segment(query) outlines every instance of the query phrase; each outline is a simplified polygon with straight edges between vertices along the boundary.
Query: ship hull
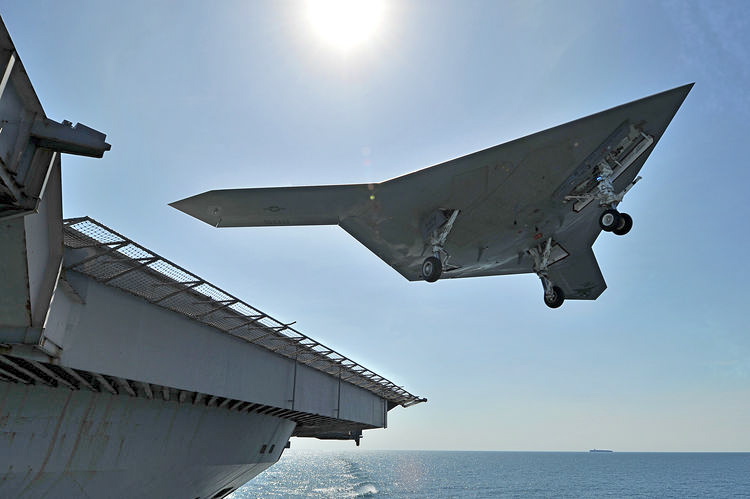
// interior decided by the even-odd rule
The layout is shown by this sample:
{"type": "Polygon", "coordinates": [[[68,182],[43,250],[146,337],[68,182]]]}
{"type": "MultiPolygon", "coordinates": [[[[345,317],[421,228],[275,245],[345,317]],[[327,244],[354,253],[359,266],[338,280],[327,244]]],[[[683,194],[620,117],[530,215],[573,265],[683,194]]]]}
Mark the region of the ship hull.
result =
{"type": "Polygon", "coordinates": [[[224,409],[156,399],[148,399],[79,390],[2,382],[0,386],[0,476],[0,497],[47,497],[51,498],[90,497],[104,498],[147,497],[222,497],[262,472],[278,460],[295,426],[293,421],[260,414],[235,412],[224,409]]]}

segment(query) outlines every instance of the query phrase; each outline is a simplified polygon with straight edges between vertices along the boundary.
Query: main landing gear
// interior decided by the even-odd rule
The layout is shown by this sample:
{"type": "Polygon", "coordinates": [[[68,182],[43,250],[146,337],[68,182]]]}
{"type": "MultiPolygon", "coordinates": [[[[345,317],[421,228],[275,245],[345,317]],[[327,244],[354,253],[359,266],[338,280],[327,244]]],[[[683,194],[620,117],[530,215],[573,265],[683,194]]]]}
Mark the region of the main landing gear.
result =
{"type": "Polygon", "coordinates": [[[627,234],[633,228],[633,221],[631,216],[626,213],[620,213],[615,209],[611,208],[603,211],[599,218],[599,224],[602,230],[613,233],[620,236],[627,234]]]}
{"type": "Polygon", "coordinates": [[[452,229],[460,210],[452,210],[451,215],[445,223],[431,232],[429,238],[429,243],[432,249],[433,255],[426,258],[422,263],[421,274],[425,281],[430,282],[435,282],[441,277],[443,269],[443,264],[447,261],[449,256],[444,247],[448,235],[452,229]]]}
{"type": "Polygon", "coordinates": [[[642,177],[637,177],[624,189],[620,193],[615,193],[613,185],[613,170],[607,161],[602,161],[598,166],[599,174],[596,178],[597,186],[593,192],[585,195],[566,196],[566,200],[571,200],[576,199],[585,201],[598,200],[601,207],[606,209],[601,214],[599,218],[599,226],[603,231],[610,232],[621,236],[626,234],[633,228],[633,220],[631,216],[625,213],[621,213],[616,209],[617,205],[621,202],[624,196],[642,177]]]}
{"type": "Polygon", "coordinates": [[[534,258],[535,262],[534,267],[534,271],[541,280],[544,290],[544,301],[547,306],[551,308],[559,308],[563,303],[565,299],[565,295],[561,288],[553,284],[549,278],[548,273],[552,248],[552,238],[550,237],[543,246],[541,245],[536,248],[532,248],[529,252],[534,258]]]}

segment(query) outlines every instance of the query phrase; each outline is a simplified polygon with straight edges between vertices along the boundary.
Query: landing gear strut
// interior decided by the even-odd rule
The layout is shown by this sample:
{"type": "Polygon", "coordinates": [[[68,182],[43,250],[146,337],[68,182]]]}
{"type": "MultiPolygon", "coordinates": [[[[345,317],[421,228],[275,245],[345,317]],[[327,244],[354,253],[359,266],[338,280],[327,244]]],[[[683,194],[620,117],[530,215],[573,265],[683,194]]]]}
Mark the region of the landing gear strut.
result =
{"type": "Polygon", "coordinates": [[[448,220],[441,226],[432,231],[429,237],[429,243],[432,249],[433,255],[426,258],[422,264],[421,273],[426,282],[435,282],[441,277],[444,263],[448,260],[449,255],[444,248],[445,242],[449,233],[452,229],[460,210],[452,210],[451,214],[448,220]]]}
{"type": "Polygon", "coordinates": [[[620,213],[616,208],[626,194],[642,177],[637,177],[624,189],[618,193],[614,192],[613,181],[614,171],[607,161],[603,160],[598,166],[599,174],[596,178],[597,186],[593,192],[585,195],[566,196],[566,200],[578,199],[579,200],[598,200],[601,207],[606,209],[601,214],[599,218],[599,225],[602,230],[608,232],[612,232],[620,236],[628,233],[633,228],[633,220],[631,216],[625,213],[620,213]]]}
{"type": "Polygon", "coordinates": [[[541,245],[536,248],[532,248],[529,252],[535,259],[534,271],[541,280],[544,290],[544,301],[547,306],[551,308],[558,308],[564,303],[565,297],[563,290],[552,283],[548,276],[548,272],[552,248],[552,238],[550,237],[543,246],[541,245]]]}

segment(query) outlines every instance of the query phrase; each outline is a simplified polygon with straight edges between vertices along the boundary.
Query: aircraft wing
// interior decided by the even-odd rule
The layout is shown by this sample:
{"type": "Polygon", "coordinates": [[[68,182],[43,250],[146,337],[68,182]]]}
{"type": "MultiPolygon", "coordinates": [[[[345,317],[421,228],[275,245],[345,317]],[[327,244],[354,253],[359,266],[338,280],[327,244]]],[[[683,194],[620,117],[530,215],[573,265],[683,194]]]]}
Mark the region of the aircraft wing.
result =
{"type": "Polygon", "coordinates": [[[170,204],[176,208],[216,227],[271,226],[294,225],[337,225],[358,202],[367,199],[370,195],[367,184],[348,185],[234,189],[208,191],[170,204]]]}

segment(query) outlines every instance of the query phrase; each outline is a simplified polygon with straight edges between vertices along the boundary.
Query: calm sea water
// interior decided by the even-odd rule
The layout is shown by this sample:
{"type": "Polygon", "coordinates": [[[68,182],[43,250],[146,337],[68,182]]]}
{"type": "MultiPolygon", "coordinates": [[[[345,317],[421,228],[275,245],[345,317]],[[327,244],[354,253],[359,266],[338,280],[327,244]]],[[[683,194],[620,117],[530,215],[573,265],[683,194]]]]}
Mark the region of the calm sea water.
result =
{"type": "Polygon", "coordinates": [[[654,453],[492,452],[400,451],[316,452],[287,450],[278,463],[230,496],[234,499],[264,497],[384,497],[407,498],[505,497],[720,497],[750,497],[750,453],[654,453]]]}

